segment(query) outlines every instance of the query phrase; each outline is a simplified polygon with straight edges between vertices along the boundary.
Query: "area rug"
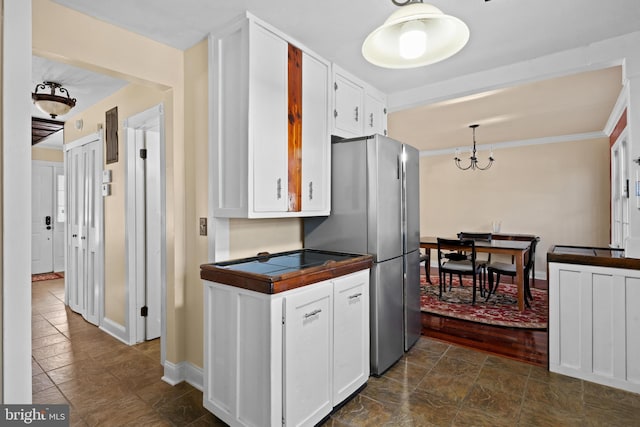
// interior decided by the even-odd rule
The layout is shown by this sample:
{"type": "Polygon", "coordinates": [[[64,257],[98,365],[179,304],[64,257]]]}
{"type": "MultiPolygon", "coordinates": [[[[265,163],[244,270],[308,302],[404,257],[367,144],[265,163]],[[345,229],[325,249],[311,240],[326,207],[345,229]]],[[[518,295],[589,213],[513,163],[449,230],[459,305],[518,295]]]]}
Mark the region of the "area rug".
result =
{"type": "Polygon", "coordinates": [[[53,272],[51,273],[33,274],[32,277],[32,282],[36,282],[40,281],[51,280],[57,279],[64,278],[64,273],[60,272],[53,272]]]}
{"type": "Polygon", "coordinates": [[[471,305],[472,297],[472,279],[463,278],[463,286],[460,286],[458,279],[454,277],[452,290],[443,292],[442,300],[438,299],[439,289],[437,276],[431,276],[432,285],[426,281],[424,274],[421,278],[421,311],[428,313],[486,324],[517,328],[546,329],[548,320],[548,300],[546,290],[532,289],[533,300],[529,302],[532,308],[526,308],[522,313],[517,308],[517,286],[509,283],[500,283],[496,293],[487,301],[477,292],[475,305],[471,305]]]}

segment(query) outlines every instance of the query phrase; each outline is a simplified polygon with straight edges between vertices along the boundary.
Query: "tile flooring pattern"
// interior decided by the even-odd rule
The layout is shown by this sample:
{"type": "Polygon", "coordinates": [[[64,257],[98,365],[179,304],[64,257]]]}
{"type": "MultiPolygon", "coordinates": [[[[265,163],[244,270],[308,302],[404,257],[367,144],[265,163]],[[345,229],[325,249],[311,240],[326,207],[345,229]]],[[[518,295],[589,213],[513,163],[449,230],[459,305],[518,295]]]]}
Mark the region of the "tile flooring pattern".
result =
{"type": "MultiPolygon", "coordinates": [[[[323,425],[336,427],[359,426],[640,426],[640,395],[550,373],[545,369],[422,337],[411,351],[380,378],[372,377],[362,391],[333,414],[323,425]]],[[[199,426],[224,424],[202,407],[202,392],[185,383],[173,387],[163,382],[158,340],[131,347],[124,345],[91,325],[63,305],[64,294],[62,280],[33,283],[33,403],[69,403],[71,407],[71,426],[199,426]]]]}

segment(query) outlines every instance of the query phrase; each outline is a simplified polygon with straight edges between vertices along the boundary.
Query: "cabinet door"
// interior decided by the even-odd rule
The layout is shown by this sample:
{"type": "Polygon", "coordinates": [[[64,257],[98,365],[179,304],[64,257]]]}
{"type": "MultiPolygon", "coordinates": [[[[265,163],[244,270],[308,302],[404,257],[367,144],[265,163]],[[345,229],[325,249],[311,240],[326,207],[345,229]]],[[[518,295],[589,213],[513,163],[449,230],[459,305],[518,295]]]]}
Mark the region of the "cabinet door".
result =
{"type": "Polygon", "coordinates": [[[284,426],[312,425],[318,422],[331,411],[332,407],[332,381],[331,368],[333,321],[332,304],[332,294],[333,284],[329,282],[321,282],[284,298],[285,310],[284,333],[284,426]]]}
{"type": "Polygon", "coordinates": [[[322,62],[303,52],[302,79],[303,94],[302,103],[302,210],[306,212],[329,213],[329,175],[330,141],[328,129],[329,95],[328,89],[329,79],[329,69],[328,64],[322,62]]]}
{"type": "Polygon", "coordinates": [[[369,349],[369,269],[335,279],[334,282],[334,345],[333,406],[337,405],[352,394],[367,381],[370,372],[369,349]]]}
{"type": "Polygon", "coordinates": [[[250,35],[250,44],[251,48],[249,72],[250,77],[249,142],[249,171],[253,170],[253,210],[257,212],[281,212],[287,210],[287,190],[288,186],[287,173],[287,105],[288,99],[287,72],[287,63],[288,43],[259,25],[252,25],[250,35]]]}
{"type": "Polygon", "coordinates": [[[359,85],[343,76],[336,73],[334,77],[334,88],[335,92],[334,99],[334,130],[335,134],[343,137],[360,136],[363,134],[363,88],[359,85]]]}
{"type": "Polygon", "coordinates": [[[383,101],[379,98],[368,92],[365,96],[365,103],[364,110],[365,114],[364,119],[364,134],[369,135],[378,133],[377,134],[387,135],[387,125],[386,108],[383,101]]]}

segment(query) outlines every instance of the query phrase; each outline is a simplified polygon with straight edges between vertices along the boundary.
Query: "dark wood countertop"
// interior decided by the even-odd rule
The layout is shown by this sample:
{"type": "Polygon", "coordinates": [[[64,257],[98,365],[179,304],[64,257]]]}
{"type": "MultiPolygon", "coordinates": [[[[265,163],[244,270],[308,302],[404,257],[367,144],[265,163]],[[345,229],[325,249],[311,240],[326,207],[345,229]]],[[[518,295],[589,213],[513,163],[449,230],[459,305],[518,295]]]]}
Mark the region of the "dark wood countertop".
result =
{"type": "Polygon", "coordinates": [[[372,255],[348,254],[337,252],[321,251],[302,249],[302,250],[271,254],[267,254],[254,257],[217,263],[201,265],[201,279],[267,294],[275,294],[366,269],[372,266],[373,259],[372,255]],[[257,267],[263,264],[267,267],[270,259],[286,256],[296,256],[300,254],[322,255],[328,259],[319,265],[315,265],[296,267],[283,267],[280,271],[268,272],[259,272],[257,267]],[[243,265],[248,267],[245,271],[243,265]],[[333,255],[337,259],[331,259],[333,255]]]}
{"type": "Polygon", "coordinates": [[[553,262],[596,266],[640,270],[640,259],[634,258],[624,258],[624,250],[620,249],[563,245],[555,245],[550,247],[547,253],[547,262],[553,262]]]}

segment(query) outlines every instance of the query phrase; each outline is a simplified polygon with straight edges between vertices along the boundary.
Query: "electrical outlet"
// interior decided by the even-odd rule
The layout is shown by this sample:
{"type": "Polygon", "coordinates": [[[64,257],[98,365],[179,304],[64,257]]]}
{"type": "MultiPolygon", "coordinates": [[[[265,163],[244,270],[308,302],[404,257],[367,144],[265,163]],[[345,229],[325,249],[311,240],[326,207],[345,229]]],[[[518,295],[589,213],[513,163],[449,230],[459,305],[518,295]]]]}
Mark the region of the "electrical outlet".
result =
{"type": "Polygon", "coordinates": [[[200,230],[199,234],[202,236],[206,236],[207,234],[207,218],[200,218],[199,221],[199,230],[200,230]]]}

